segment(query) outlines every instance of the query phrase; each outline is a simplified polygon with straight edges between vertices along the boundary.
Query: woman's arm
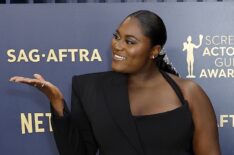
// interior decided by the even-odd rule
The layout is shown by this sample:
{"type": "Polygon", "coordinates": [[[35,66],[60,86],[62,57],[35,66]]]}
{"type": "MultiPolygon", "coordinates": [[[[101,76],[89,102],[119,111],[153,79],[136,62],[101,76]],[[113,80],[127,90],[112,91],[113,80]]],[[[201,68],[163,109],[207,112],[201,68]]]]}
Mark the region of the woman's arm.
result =
{"type": "Polygon", "coordinates": [[[93,135],[92,129],[90,125],[89,121],[84,111],[80,98],[80,94],[78,90],[79,86],[78,81],[73,78],[72,87],[72,99],[71,112],[69,111],[63,98],[63,94],[61,92],[56,86],[49,82],[45,80],[42,76],[38,74],[34,74],[34,78],[30,78],[18,76],[13,77],[9,80],[13,82],[28,84],[28,85],[34,86],[47,96],[50,101],[51,105],[51,112],[52,114],[51,121],[54,133],[54,137],[59,151],[60,155],[96,155],[97,149],[98,149],[97,144],[93,135]]]}
{"type": "Polygon", "coordinates": [[[194,132],[193,145],[194,151],[196,155],[221,155],[219,141],[217,123],[215,113],[211,103],[208,97],[201,87],[191,81],[187,81],[186,84],[185,93],[185,97],[188,102],[189,102],[190,110],[191,110],[194,124],[194,132]]]}
{"type": "Polygon", "coordinates": [[[19,76],[15,76],[11,78],[10,79],[11,82],[22,83],[27,84],[33,86],[39,90],[46,95],[48,99],[49,99],[54,110],[58,116],[62,117],[63,115],[64,104],[63,103],[63,95],[59,89],[54,85],[48,81],[45,80],[42,76],[38,74],[34,74],[34,78],[31,78],[19,76]]]}

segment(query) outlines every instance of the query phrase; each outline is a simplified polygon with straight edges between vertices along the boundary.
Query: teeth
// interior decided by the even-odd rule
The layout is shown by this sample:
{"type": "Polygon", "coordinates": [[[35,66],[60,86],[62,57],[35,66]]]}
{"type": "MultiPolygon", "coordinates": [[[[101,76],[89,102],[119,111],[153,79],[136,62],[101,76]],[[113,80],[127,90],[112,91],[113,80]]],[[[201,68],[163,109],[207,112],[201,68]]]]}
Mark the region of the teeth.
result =
{"type": "Polygon", "coordinates": [[[114,54],[114,59],[117,60],[125,60],[127,58],[119,55],[114,54]]]}

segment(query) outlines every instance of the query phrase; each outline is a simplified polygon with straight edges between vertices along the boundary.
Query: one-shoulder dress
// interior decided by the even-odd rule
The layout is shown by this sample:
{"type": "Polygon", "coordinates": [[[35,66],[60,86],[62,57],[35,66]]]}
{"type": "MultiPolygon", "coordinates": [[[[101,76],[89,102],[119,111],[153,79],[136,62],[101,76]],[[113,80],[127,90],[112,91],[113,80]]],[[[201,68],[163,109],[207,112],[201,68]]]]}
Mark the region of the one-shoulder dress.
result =
{"type": "Polygon", "coordinates": [[[134,116],[131,114],[128,96],[128,89],[127,76],[123,74],[111,71],[109,72],[95,73],[84,75],[74,76],[72,84],[72,92],[71,113],[65,103],[64,114],[64,118],[57,117],[52,107],[52,125],[53,127],[55,140],[60,154],[63,155],[96,155],[97,151],[101,155],[193,155],[193,146],[192,146],[194,127],[192,115],[187,102],[184,98],[182,93],[179,87],[173,79],[165,72],[161,72],[164,78],[165,78],[177,95],[181,103],[181,106],[173,110],[156,114],[139,116],[134,116]]]}

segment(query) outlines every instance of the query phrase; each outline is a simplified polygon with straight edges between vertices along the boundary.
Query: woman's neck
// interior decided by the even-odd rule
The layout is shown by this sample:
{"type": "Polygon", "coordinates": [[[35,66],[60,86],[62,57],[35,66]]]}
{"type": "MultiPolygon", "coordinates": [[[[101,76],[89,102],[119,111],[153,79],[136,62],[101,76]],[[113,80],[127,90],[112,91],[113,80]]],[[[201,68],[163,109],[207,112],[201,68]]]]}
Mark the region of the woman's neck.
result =
{"type": "Polygon", "coordinates": [[[148,68],[147,70],[141,71],[134,73],[128,75],[128,80],[129,86],[145,86],[150,85],[155,82],[155,80],[159,78],[160,72],[158,68],[159,67],[153,66],[148,68]]]}

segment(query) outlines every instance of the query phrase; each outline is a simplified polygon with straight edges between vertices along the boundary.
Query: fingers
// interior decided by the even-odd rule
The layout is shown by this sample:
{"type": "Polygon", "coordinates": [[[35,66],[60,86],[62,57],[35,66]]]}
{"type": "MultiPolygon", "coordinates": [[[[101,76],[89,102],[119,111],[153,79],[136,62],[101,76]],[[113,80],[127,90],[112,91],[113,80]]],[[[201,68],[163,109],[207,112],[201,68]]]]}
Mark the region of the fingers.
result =
{"type": "Polygon", "coordinates": [[[29,82],[30,83],[32,79],[20,76],[15,76],[9,79],[11,80],[9,81],[14,82],[29,82]]]}
{"type": "Polygon", "coordinates": [[[34,74],[33,76],[38,80],[41,82],[34,84],[35,87],[42,88],[46,86],[47,84],[47,83],[43,77],[39,74],[34,74]]]}
{"type": "Polygon", "coordinates": [[[15,76],[9,79],[10,82],[24,83],[25,84],[36,87],[39,90],[46,95],[49,99],[49,100],[53,100],[55,98],[63,98],[63,95],[59,89],[54,85],[48,81],[45,81],[45,80],[42,76],[38,74],[33,74],[34,78],[31,78],[19,76],[15,76]]]}
{"type": "Polygon", "coordinates": [[[38,88],[43,88],[49,84],[49,82],[45,81],[43,77],[42,76],[38,74],[34,74],[34,77],[36,78],[30,78],[19,76],[15,76],[9,79],[11,80],[8,81],[12,82],[21,83],[27,84],[38,88]]]}
{"type": "Polygon", "coordinates": [[[34,74],[33,76],[37,79],[43,81],[45,81],[45,79],[39,74],[34,74]]]}

